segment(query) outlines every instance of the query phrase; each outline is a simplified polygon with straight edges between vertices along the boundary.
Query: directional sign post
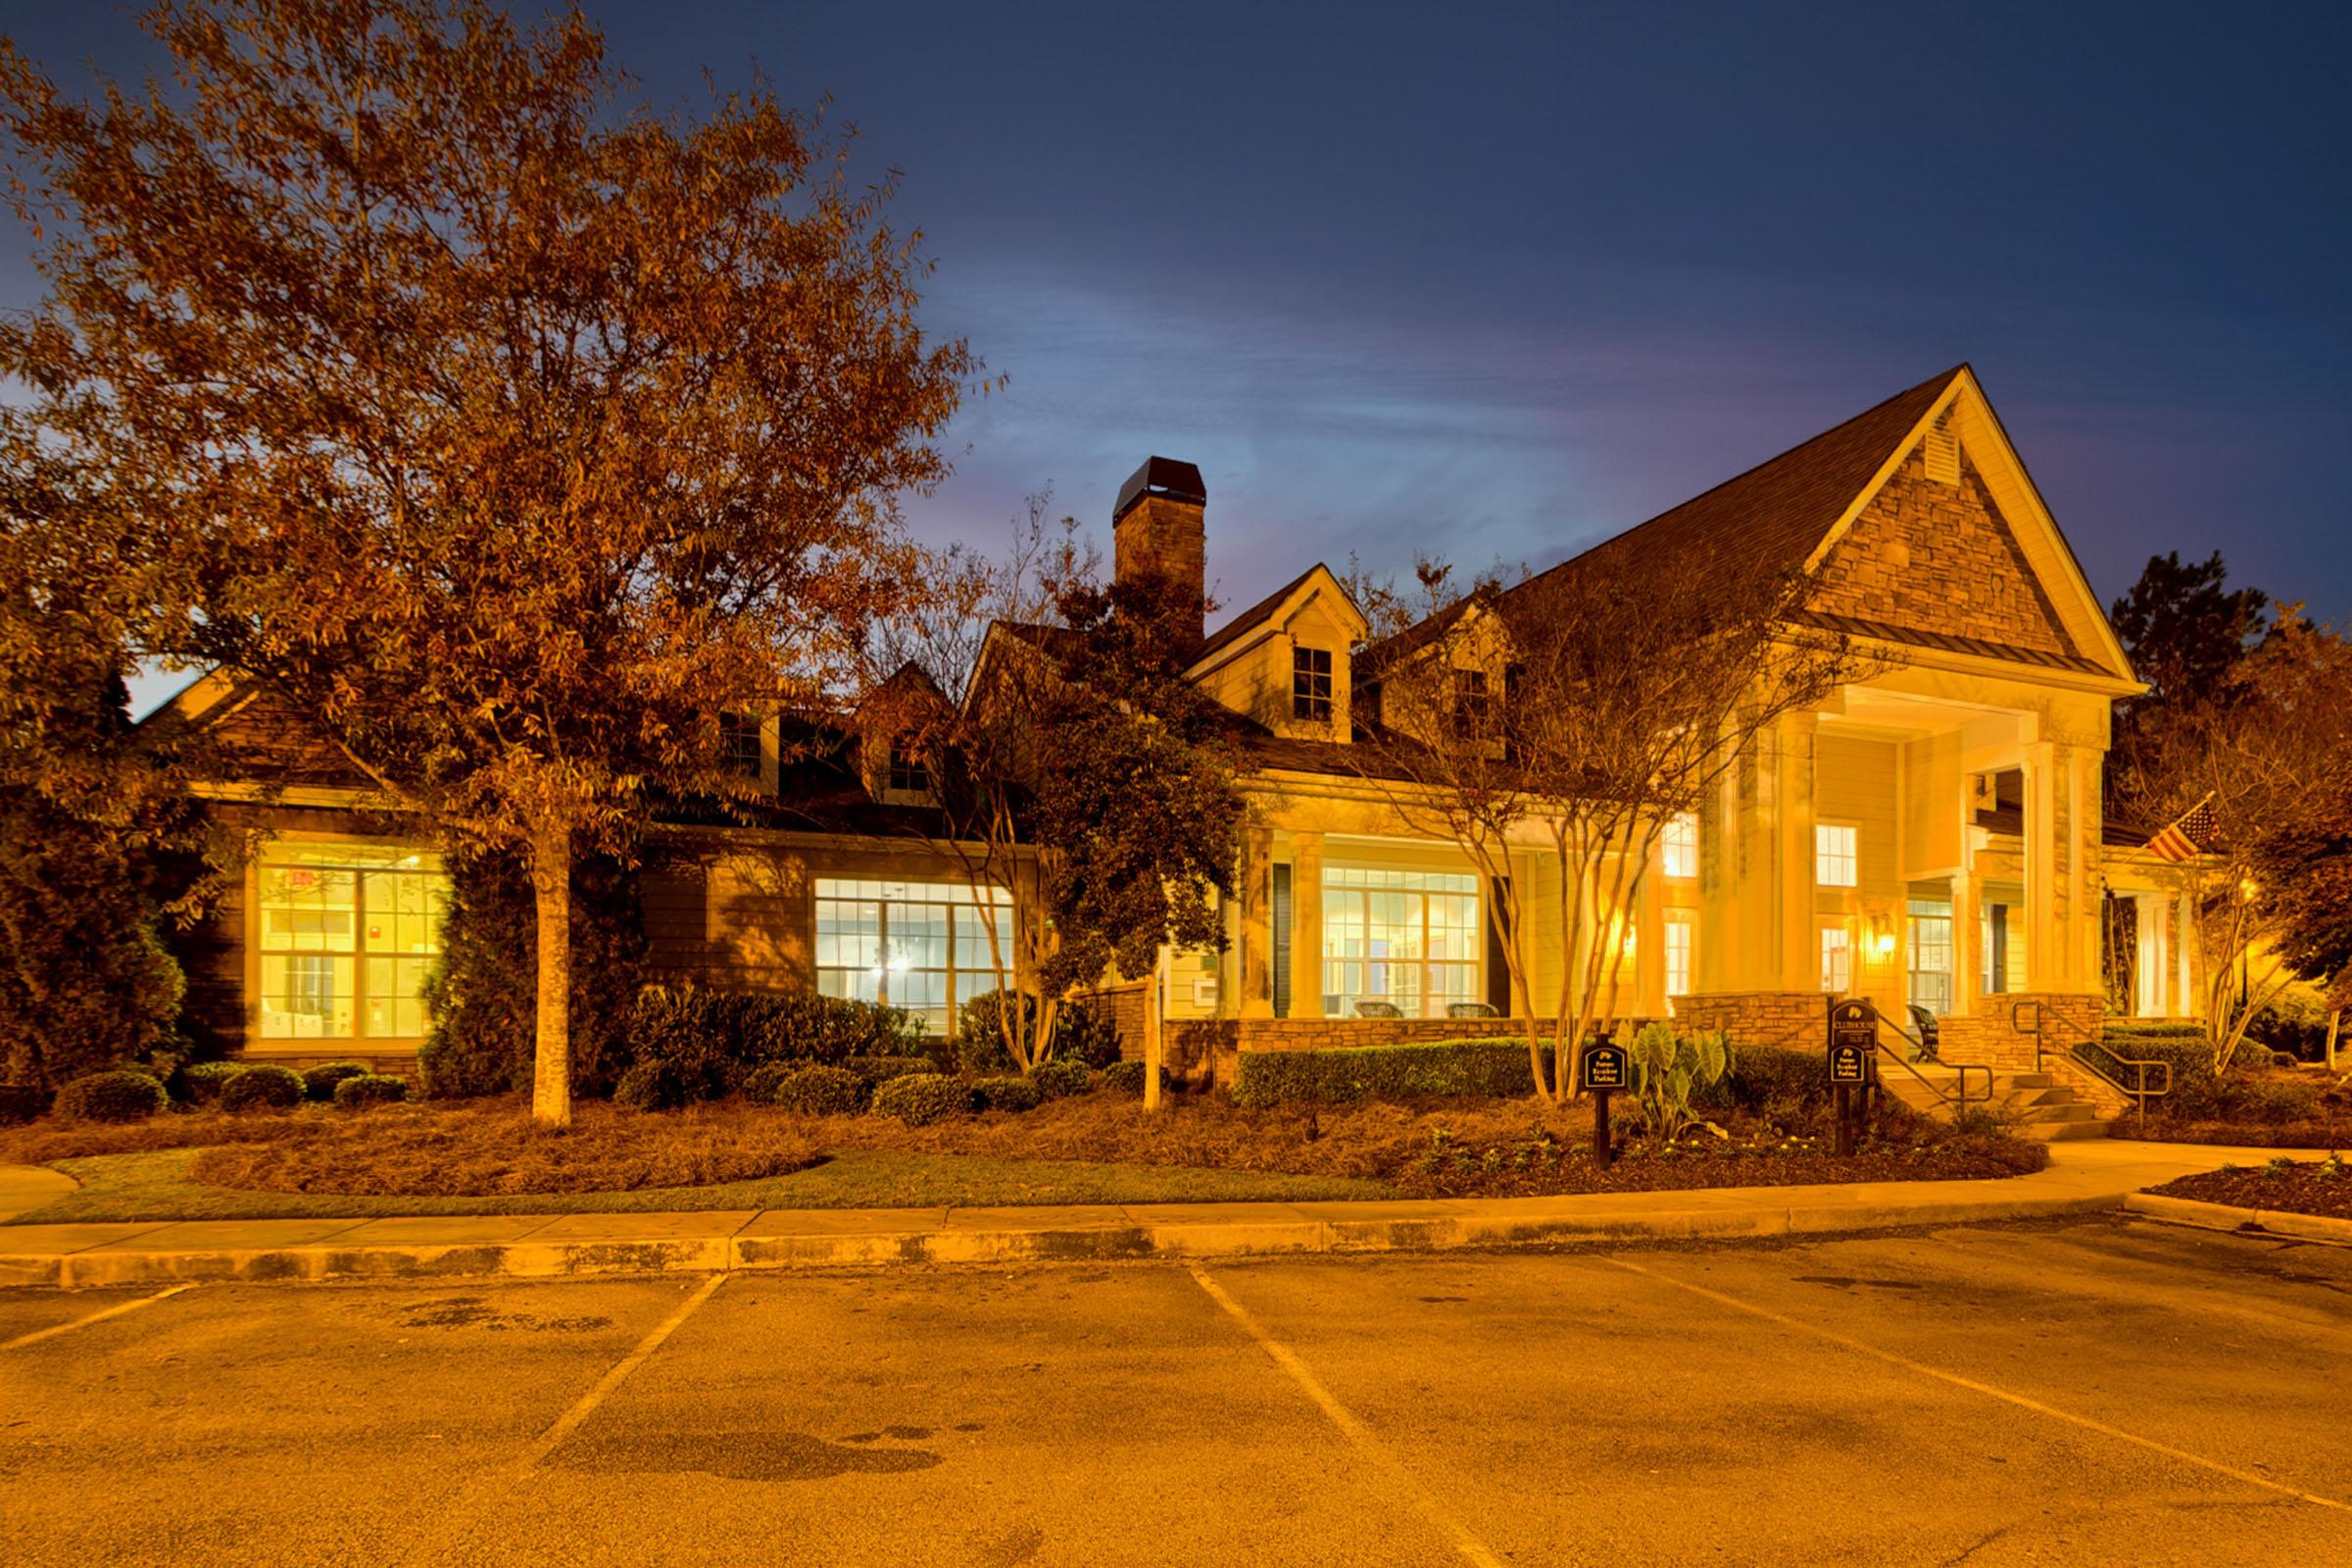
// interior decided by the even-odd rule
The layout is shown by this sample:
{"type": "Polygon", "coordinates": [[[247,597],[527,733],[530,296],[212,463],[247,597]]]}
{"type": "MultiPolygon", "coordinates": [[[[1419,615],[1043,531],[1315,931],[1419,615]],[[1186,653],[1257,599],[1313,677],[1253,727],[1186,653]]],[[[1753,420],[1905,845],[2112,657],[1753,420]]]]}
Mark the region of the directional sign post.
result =
{"type": "Polygon", "coordinates": [[[1876,1058],[1878,1047],[1878,1022],[1875,1007],[1865,1001],[1848,1001],[1833,1004],[1828,1018],[1828,1073],[1837,1101],[1836,1154],[1845,1156],[1852,1154],[1855,1138],[1855,1111],[1863,1093],[1876,1082],[1876,1058]]]}
{"type": "Polygon", "coordinates": [[[1586,1043],[1582,1056],[1582,1077],[1584,1085],[1594,1096],[1595,1113],[1593,1152],[1597,1168],[1605,1172],[1613,1162],[1609,1104],[1611,1094],[1628,1086],[1628,1056],[1622,1047],[1596,1040],[1586,1043]]]}

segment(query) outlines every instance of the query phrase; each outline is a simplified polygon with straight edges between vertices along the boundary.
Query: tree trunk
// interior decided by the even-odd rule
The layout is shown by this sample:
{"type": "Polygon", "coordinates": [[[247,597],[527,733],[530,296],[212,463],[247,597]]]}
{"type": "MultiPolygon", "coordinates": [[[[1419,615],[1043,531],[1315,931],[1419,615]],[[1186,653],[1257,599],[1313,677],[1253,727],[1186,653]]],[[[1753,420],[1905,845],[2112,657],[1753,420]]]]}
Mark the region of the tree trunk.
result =
{"type": "Polygon", "coordinates": [[[568,824],[544,821],[533,830],[530,877],[535,895],[537,984],[532,1115],[545,1126],[567,1127],[571,1120],[568,1008],[570,986],[569,940],[569,887],[571,848],[568,824]]]}

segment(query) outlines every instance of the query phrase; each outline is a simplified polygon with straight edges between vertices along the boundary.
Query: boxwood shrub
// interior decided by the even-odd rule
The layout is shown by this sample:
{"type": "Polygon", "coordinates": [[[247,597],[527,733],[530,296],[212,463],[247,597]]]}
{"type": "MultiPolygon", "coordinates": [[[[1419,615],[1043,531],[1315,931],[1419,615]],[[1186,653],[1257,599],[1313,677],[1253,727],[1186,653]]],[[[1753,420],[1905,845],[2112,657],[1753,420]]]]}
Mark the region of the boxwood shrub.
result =
{"type": "Polygon", "coordinates": [[[224,1083],[219,1095],[219,1103],[223,1110],[234,1112],[291,1108],[302,1102],[305,1093],[304,1077],[294,1070],[280,1065],[249,1063],[224,1083]]]}
{"type": "Polygon", "coordinates": [[[167,1108],[168,1097],[161,1082],[149,1074],[122,1070],[110,1070],[86,1075],[67,1083],[57,1096],[53,1108],[60,1118],[73,1121],[130,1122],[147,1119],[167,1108]]]}
{"type": "Polygon", "coordinates": [[[1527,1043],[1522,1039],[1489,1039],[1295,1052],[1243,1052],[1234,1100],[1248,1107],[1434,1097],[1513,1097],[1533,1095],[1534,1087],[1527,1043]]]}
{"type": "MultiPolygon", "coordinates": [[[[2231,1097],[2214,1071],[2212,1050],[2200,1024],[2164,1022],[2108,1027],[2104,1032],[2107,1051],[2078,1041],[2071,1049],[2072,1056],[2092,1072],[2129,1090],[2136,1088],[2144,1071],[2151,1089],[2163,1083],[2162,1071],[2123,1065],[2116,1057],[2171,1064],[2171,1093],[2150,1100],[2150,1108],[2187,1117],[2224,1115],[2231,1097]]],[[[2257,1054],[2241,1049],[2240,1060],[2261,1060],[2257,1054]]]]}
{"type": "Polygon", "coordinates": [[[1788,1117],[1802,1116],[1829,1103],[1833,1094],[1827,1080],[1827,1053],[1735,1043],[1733,1069],[1724,1081],[1729,1104],[1750,1112],[1788,1117]]]}
{"type": "Polygon", "coordinates": [[[362,1111],[377,1105],[402,1102],[408,1097],[409,1082],[400,1076],[363,1072],[342,1078],[335,1084],[332,1095],[334,1104],[344,1111],[362,1111]]]}
{"type": "Polygon", "coordinates": [[[996,1075],[972,1080],[972,1090],[981,1109],[1018,1113],[1034,1109],[1043,1102],[1045,1096],[1040,1085],[1028,1077],[1012,1075],[996,1075]]]}
{"type": "Polygon", "coordinates": [[[936,1062],[926,1056],[855,1056],[844,1058],[839,1066],[857,1075],[869,1086],[878,1086],[889,1079],[908,1075],[934,1073],[938,1070],[936,1062]]]}
{"type": "Polygon", "coordinates": [[[1085,1062],[1073,1060],[1049,1060],[1033,1069],[1029,1077],[1045,1098],[1053,1099],[1083,1095],[1093,1087],[1094,1073],[1085,1062]]]}
{"type": "Polygon", "coordinates": [[[246,1070],[244,1063],[232,1061],[207,1061],[188,1064],[181,1070],[180,1079],[190,1101],[200,1105],[217,1102],[227,1083],[246,1070]]]}
{"type": "MultiPolygon", "coordinates": [[[[857,1073],[841,1067],[810,1065],[785,1068],[768,1086],[764,1102],[806,1115],[846,1115],[863,1112],[874,1095],[872,1086],[857,1073]]],[[[771,1064],[759,1070],[765,1074],[785,1064],[771,1064]]],[[[748,1087],[747,1094],[754,1099],[763,1098],[748,1087]]]]}
{"type": "Polygon", "coordinates": [[[338,1061],[314,1066],[302,1072],[307,1099],[323,1102],[335,1101],[337,1086],[348,1079],[368,1074],[371,1071],[366,1064],[354,1061],[338,1061]]]}
{"type": "Polygon", "coordinates": [[[876,1115],[896,1116],[909,1126],[920,1126],[974,1109],[978,1099],[970,1082],[956,1076],[935,1073],[916,1073],[893,1077],[876,1087],[871,1108],[876,1115]]]}
{"type": "MultiPolygon", "coordinates": [[[[1140,1099],[1145,1094],[1148,1066],[1142,1059],[1123,1059],[1106,1065],[1094,1074],[1097,1086],[1114,1093],[1140,1099]]],[[[1163,1092],[1172,1088],[1172,1077],[1163,1066],[1158,1074],[1163,1092]]]]}

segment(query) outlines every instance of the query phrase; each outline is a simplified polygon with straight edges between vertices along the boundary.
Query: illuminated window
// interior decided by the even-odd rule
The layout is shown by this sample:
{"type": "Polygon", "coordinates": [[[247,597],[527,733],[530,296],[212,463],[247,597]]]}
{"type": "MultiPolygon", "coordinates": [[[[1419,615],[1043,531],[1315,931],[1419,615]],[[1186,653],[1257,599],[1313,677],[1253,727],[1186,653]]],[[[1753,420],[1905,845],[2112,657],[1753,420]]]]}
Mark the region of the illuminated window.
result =
{"type": "Polygon", "coordinates": [[[424,1034],[428,1016],[420,992],[439,947],[450,886],[439,856],[393,845],[278,843],[265,847],[258,869],[254,945],[260,965],[259,1037],[266,1040],[417,1040],[424,1034]]]}
{"type": "Polygon", "coordinates": [[[1324,1005],[1328,1017],[1353,1016],[1357,1002],[1389,1003],[1406,1017],[1445,1017],[1449,1004],[1479,1001],[1483,936],[1477,879],[1471,875],[1327,865],[1324,874],[1324,1005]]]}
{"type": "Polygon", "coordinates": [[[1294,651],[1294,716],[1303,720],[1328,721],[1333,717],[1333,660],[1330,650],[1297,647],[1294,651]]]}
{"type": "Polygon", "coordinates": [[[1951,1011],[1953,967],[1953,917],[1951,905],[1946,902],[1915,899],[1908,901],[1908,1002],[1939,1016],[1951,1011]]]}
{"type": "Polygon", "coordinates": [[[1665,827],[1661,840],[1665,875],[1671,878],[1695,878],[1698,873],[1698,819],[1693,813],[1682,813],[1672,818],[1665,827]]]}
{"type": "Polygon", "coordinates": [[[985,906],[966,883],[819,879],[815,886],[816,975],[819,994],[887,1004],[916,1013],[929,1034],[946,1038],[952,1031],[954,1014],[967,1000],[998,988],[998,954],[1009,970],[1013,942],[1011,898],[1004,889],[992,890],[985,906]]]}
{"type": "Polygon", "coordinates": [[[1820,941],[1822,989],[1833,994],[1843,994],[1851,989],[1852,981],[1851,934],[1845,926],[1838,925],[1821,927],[1820,941]]]}
{"type": "Polygon", "coordinates": [[[1690,994],[1691,983],[1691,955],[1692,925],[1688,919],[1670,916],[1663,927],[1663,947],[1665,970],[1665,989],[1669,998],[1690,994]]]}
{"type": "Polygon", "coordinates": [[[1852,888],[1858,884],[1858,830],[1851,826],[1818,824],[1816,828],[1816,884],[1826,888],[1852,888]]]}

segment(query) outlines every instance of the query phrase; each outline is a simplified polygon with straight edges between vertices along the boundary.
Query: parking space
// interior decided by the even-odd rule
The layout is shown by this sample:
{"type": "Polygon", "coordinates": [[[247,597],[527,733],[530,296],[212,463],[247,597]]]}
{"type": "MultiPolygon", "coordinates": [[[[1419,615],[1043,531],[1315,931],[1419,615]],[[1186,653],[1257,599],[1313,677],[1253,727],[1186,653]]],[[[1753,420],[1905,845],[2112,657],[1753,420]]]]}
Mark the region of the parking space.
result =
{"type": "MultiPolygon", "coordinates": [[[[710,1293],[698,1278],[443,1287],[200,1287],[0,1353],[0,1450],[12,1562],[1133,1563],[2035,1562],[2098,1553],[2133,1564],[2328,1561],[2352,1549],[2352,1514],[2293,1494],[2352,1501],[2340,1451],[2340,1376],[2352,1345],[2352,1252],[2102,1220],[1759,1248],[1262,1260],[1191,1270],[1166,1263],[734,1277],[710,1293]]],[[[72,1323],[142,1293],[0,1294],[0,1339],[72,1323]]]]}

